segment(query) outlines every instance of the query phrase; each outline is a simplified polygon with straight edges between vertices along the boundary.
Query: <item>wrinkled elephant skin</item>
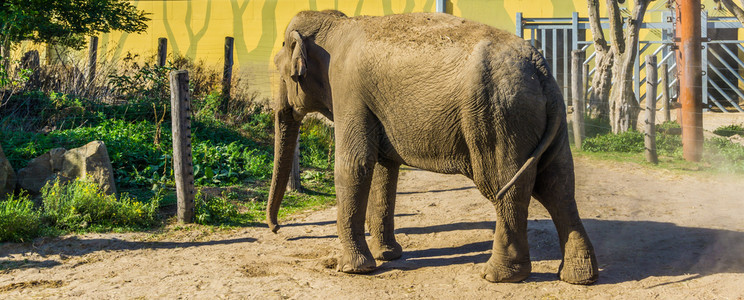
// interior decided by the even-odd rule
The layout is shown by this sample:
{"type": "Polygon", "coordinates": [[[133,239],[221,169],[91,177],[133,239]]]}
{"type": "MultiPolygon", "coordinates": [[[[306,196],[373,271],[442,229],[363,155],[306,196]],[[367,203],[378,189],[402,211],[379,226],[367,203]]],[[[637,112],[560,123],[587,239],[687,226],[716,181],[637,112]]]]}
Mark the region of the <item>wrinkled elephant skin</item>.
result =
{"type": "Polygon", "coordinates": [[[527,208],[532,195],[547,208],[557,228],[563,257],[558,277],[569,283],[588,284],[596,282],[598,271],[594,251],[580,219],[574,197],[574,168],[568,141],[563,97],[542,55],[522,39],[498,29],[445,14],[422,13],[379,17],[348,17],[337,11],[307,12],[295,16],[286,29],[283,46],[274,59],[280,75],[280,90],[273,104],[276,120],[275,160],[266,219],[274,233],[278,230],[277,215],[290,171],[300,122],[307,113],[319,112],[335,122],[335,184],[338,204],[337,229],[343,250],[337,270],[350,273],[363,273],[375,270],[376,260],[398,259],[403,251],[394,236],[394,210],[399,166],[404,165],[441,173],[462,174],[472,179],[478,189],[495,207],[497,214],[492,254],[480,276],[491,282],[519,282],[530,276],[531,267],[527,237],[527,208]],[[365,240],[365,219],[371,236],[369,243],[365,240]]]}

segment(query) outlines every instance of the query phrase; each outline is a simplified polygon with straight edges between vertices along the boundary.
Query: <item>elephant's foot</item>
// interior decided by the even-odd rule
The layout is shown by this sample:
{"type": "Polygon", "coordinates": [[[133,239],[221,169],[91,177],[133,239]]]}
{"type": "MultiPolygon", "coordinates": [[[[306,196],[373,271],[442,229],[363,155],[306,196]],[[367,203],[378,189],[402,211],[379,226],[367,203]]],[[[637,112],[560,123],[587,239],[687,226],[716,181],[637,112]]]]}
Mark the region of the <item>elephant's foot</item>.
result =
{"type": "Polygon", "coordinates": [[[395,241],[387,243],[380,242],[376,239],[373,238],[368,244],[372,254],[375,259],[385,261],[389,261],[397,259],[402,256],[402,247],[395,241]]]}
{"type": "Polygon", "coordinates": [[[348,273],[367,273],[373,271],[376,267],[376,263],[374,259],[371,254],[365,255],[357,252],[351,253],[348,251],[343,251],[345,252],[338,260],[337,267],[337,271],[348,273]]]}
{"type": "Polygon", "coordinates": [[[530,261],[519,263],[511,263],[497,262],[492,256],[487,263],[481,276],[483,278],[491,282],[519,282],[524,280],[531,274],[531,263],[530,261]]]}
{"type": "Polygon", "coordinates": [[[576,250],[571,253],[567,252],[559,268],[558,274],[560,279],[568,283],[586,285],[596,282],[598,278],[598,268],[595,257],[593,252],[589,250],[576,250]]]}

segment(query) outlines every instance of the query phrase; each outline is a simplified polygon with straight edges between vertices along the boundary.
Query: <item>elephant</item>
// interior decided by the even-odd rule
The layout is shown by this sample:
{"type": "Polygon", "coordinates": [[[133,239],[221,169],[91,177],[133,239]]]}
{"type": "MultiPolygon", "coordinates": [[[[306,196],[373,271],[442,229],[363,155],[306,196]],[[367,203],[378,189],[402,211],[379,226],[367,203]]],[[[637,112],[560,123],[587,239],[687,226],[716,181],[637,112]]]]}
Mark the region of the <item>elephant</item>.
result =
{"type": "Polygon", "coordinates": [[[402,249],[394,234],[394,210],[400,165],[446,174],[461,174],[471,179],[482,195],[494,204],[497,214],[492,253],[480,276],[490,282],[520,282],[532,272],[527,236],[528,207],[532,196],[546,207],[557,229],[562,255],[557,277],[572,284],[591,284],[598,279],[598,268],[593,247],[579,217],[574,194],[574,166],[567,133],[566,110],[562,94],[542,54],[524,40],[512,34],[483,24],[442,13],[417,13],[375,17],[369,16],[349,17],[338,11],[302,11],[292,18],[286,29],[282,46],[273,59],[279,74],[279,87],[272,104],[275,120],[275,155],[267,208],[267,224],[275,234],[278,229],[277,216],[291,169],[301,121],[309,113],[321,113],[335,125],[335,187],[337,203],[337,230],[342,249],[337,265],[338,272],[367,273],[376,269],[376,260],[393,260],[401,257],[402,249]],[[365,238],[365,219],[370,236],[369,243],[365,238]]]}

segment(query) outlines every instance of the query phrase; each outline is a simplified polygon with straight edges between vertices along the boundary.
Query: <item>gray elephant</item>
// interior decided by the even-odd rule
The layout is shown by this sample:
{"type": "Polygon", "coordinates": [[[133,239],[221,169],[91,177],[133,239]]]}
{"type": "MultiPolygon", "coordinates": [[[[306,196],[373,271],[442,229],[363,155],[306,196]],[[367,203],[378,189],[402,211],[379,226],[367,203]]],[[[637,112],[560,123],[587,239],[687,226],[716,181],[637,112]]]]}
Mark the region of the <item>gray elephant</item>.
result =
{"type": "Polygon", "coordinates": [[[274,59],[280,75],[280,91],[273,104],[275,116],[275,160],[267,210],[267,221],[272,231],[278,231],[277,215],[291,168],[300,124],[306,113],[320,112],[335,123],[335,185],[338,205],[337,228],[343,251],[338,261],[338,270],[349,273],[364,273],[374,270],[377,260],[392,260],[400,257],[403,252],[394,235],[394,210],[399,166],[404,165],[441,173],[464,175],[472,179],[479,191],[495,205],[497,215],[493,250],[481,276],[491,282],[518,282],[528,277],[531,269],[527,236],[528,205],[532,195],[547,208],[557,228],[563,259],[558,272],[560,279],[573,284],[589,284],[597,281],[598,271],[594,251],[580,219],[574,197],[574,169],[568,141],[565,106],[560,91],[541,54],[523,40],[511,34],[482,24],[445,14],[427,13],[350,18],[337,11],[304,11],[294,17],[286,29],[283,46],[274,59]],[[369,244],[365,239],[365,218],[371,237],[369,244]]]}

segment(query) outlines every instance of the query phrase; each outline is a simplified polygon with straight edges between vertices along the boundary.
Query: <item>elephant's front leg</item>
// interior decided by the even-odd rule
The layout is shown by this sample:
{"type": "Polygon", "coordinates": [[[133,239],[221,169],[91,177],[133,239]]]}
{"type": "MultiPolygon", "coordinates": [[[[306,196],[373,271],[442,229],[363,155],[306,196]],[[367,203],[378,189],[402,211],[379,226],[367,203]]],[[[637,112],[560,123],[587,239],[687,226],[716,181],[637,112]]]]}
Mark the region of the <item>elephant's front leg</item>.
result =
{"type": "Polygon", "coordinates": [[[369,247],[375,259],[388,261],[396,259],[401,257],[402,249],[400,245],[396,242],[394,234],[394,213],[398,176],[400,164],[395,162],[381,159],[375,166],[372,181],[371,189],[367,209],[367,216],[366,220],[371,237],[369,241],[369,247]]]}
{"type": "Polygon", "coordinates": [[[371,138],[375,136],[376,125],[371,122],[372,117],[362,118],[357,117],[349,120],[336,120],[336,149],[335,172],[335,183],[337,199],[337,225],[338,235],[344,251],[338,261],[338,271],[350,273],[364,273],[374,270],[376,264],[365,240],[365,217],[373,171],[377,158],[376,145],[371,138]]]}

